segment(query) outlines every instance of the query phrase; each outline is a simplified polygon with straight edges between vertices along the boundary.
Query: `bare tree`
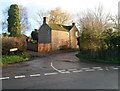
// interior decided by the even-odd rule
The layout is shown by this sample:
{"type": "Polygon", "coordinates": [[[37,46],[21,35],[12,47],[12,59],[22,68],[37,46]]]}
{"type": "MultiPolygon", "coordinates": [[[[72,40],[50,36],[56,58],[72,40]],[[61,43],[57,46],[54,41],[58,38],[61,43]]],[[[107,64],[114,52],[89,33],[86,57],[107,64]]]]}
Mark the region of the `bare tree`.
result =
{"type": "Polygon", "coordinates": [[[9,7],[8,7],[4,10],[3,11],[3,16],[5,17],[1,18],[4,20],[1,22],[2,28],[2,32],[7,32],[8,22],[7,21],[8,15],[8,11],[9,7]]]}
{"type": "Polygon", "coordinates": [[[68,14],[68,13],[61,10],[61,8],[55,8],[55,9],[50,11],[50,22],[52,23],[61,24],[65,24],[69,22],[70,18],[70,14],[68,14]]]}
{"type": "Polygon", "coordinates": [[[43,17],[49,17],[49,11],[48,10],[40,9],[42,10],[38,10],[36,18],[35,16],[34,19],[38,22],[36,23],[42,24],[41,20],[42,21],[43,21],[43,17]]]}
{"type": "Polygon", "coordinates": [[[46,10],[48,11],[43,10],[39,10],[37,13],[38,16],[40,20],[38,21],[42,21],[43,19],[43,17],[49,17],[49,21],[50,23],[63,24],[69,23],[70,19],[70,14],[64,11],[60,8],[56,8],[53,10],[48,10],[50,11],[46,10]]]}
{"type": "Polygon", "coordinates": [[[23,5],[19,5],[20,11],[20,20],[21,26],[21,30],[23,33],[29,30],[30,26],[28,19],[27,10],[27,8],[22,6],[23,5]]]}
{"type": "Polygon", "coordinates": [[[79,19],[79,25],[81,28],[82,30],[83,28],[88,30],[89,31],[93,31],[97,33],[100,33],[106,29],[110,27],[111,27],[111,21],[110,23],[111,19],[111,14],[107,13],[109,14],[104,13],[103,8],[102,4],[101,6],[100,4],[97,8],[96,7],[94,11],[90,10],[88,10],[88,11],[83,13],[83,14],[79,19]]]}

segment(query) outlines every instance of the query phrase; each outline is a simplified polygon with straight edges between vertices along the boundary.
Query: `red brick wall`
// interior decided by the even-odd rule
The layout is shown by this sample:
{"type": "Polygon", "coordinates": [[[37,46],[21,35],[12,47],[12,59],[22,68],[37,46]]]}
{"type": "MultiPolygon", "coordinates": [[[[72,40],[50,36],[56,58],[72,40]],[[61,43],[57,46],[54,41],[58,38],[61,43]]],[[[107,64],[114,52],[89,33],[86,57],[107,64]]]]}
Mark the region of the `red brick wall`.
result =
{"type": "Polygon", "coordinates": [[[38,52],[50,52],[51,50],[51,44],[49,43],[39,43],[38,46],[38,52]]]}

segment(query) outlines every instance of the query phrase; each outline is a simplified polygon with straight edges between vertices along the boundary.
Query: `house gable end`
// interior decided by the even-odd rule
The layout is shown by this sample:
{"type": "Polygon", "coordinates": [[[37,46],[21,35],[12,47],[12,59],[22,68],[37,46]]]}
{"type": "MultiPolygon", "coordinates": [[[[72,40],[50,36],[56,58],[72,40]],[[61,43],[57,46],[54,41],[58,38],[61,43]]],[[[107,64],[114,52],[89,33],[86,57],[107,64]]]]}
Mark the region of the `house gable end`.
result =
{"type": "Polygon", "coordinates": [[[38,42],[41,43],[51,43],[51,28],[47,25],[49,24],[44,24],[40,27],[38,35],[38,42]]]}

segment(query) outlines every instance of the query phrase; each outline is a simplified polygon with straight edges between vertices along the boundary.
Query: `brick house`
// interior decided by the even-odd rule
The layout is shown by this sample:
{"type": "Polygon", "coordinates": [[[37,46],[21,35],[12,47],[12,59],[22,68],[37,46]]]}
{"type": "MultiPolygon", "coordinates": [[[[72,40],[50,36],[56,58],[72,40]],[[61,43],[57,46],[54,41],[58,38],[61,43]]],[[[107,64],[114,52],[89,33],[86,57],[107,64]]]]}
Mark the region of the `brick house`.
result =
{"type": "Polygon", "coordinates": [[[52,51],[60,49],[72,48],[76,49],[74,48],[78,48],[77,41],[77,37],[79,36],[79,32],[74,23],[70,26],[59,25],[59,24],[48,23],[48,18],[46,17],[43,18],[43,23],[39,29],[38,32],[39,30],[38,35],[38,51],[41,52],[45,52],[52,51]]]}

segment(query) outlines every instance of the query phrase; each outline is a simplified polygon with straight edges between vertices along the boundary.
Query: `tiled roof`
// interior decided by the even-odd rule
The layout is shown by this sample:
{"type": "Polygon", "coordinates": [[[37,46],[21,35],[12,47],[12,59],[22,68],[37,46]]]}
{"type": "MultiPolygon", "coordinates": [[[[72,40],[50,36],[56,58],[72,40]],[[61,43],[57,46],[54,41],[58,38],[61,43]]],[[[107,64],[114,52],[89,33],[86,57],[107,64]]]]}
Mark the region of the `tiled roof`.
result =
{"type": "Polygon", "coordinates": [[[58,24],[50,23],[48,24],[49,26],[50,27],[54,30],[66,31],[70,31],[73,26],[66,26],[58,24]]]}

